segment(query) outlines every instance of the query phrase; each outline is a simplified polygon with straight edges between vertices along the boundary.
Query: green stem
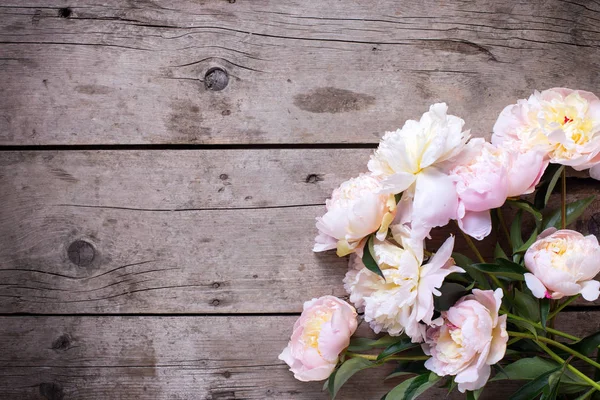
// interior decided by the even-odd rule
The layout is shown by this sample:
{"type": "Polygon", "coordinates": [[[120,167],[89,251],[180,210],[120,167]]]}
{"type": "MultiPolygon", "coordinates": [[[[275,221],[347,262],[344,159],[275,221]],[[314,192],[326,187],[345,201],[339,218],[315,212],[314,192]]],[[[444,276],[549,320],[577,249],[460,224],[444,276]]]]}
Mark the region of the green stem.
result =
{"type": "Polygon", "coordinates": [[[567,306],[577,299],[579,296],[579,294],[576,295],[570,298],[553,311],[548,315],[547,320],[551,320],[552,319],[562,310],[567,306]]]}
{"type": "Polygon", "coordinates": [[[571,340],[576,341],[580,340],[580,338],[558,330],[548,327],[544,328],[540,323],[534,322],[522,317],[508,313],[506,313],[507,317],[511,319],[528,323],[540,329],[544,330],[555,335],[564,337],[571,340]]]}
{"type": "MultiPolygon", "coordinates": [[[[600,384],[594,381],[586,375],[584,374],[576,368],[569,364],[567,367],[570,370],[591,386],[597,390],[600,390],[600,384]]],[[[550,357],[561,364],[563,364],[566,362],[564,360],[542,343],[537,342],[538,346],[539,346],[550,355],[550,357]]]]}
{"type": "Polygon", "coordinates": [[[589,391],[582,395],[583,396],[578,397],[578,400],[583,400],[589,398],[597,389],[594,387],[592,387],[589,391]]]}
{"type": "MultiPolygon", "coordinates": [[[[391,356],[380,359],[379,361],[392,361],[396,360],[407,361],[415,361],[426,360],[430,358],[429,356],[415,356],[411,357],[405,356],[391,356]]],[[[378,355],[365,354],[346,352],[345,355],[351,358],[362,358],[373,361],[377,361],[378,355]]]]}
{"type": "Polygon", "coordinates": [[[464,232],[459,228],[460,231],[465,240],[470,248],[476,256],[479,261],[479,262],[483,263],[487,262],[485,260],[479,251],[470,237],[464,232]]]}
{"type": "Polygon", "coordinates": [[[507,227],[506,222],[503,215],[501,208],[497,208],[498,219],[499,219],[502,230],[505,236],[509,243],[510,243],[511,239],[510,238],[510,234],[507,227]]]}
{"type": "Polygon", "coordinates": [[[561,188],[561,229],[565,229],[566,227],[566,169],[562,169],[561,188]]]}
{"type": "Polygon", "coordinates": [[[545,337],[541,336],[536,337],[532,335],[519,332],[508,332],[509,336],[531,339],[537,342],[543,342],[549,344],[562,350],[588,363],[596,368],[600,369],[600,364],[584,355],[570,348],[562,343],[553,340],[545,337]]]}

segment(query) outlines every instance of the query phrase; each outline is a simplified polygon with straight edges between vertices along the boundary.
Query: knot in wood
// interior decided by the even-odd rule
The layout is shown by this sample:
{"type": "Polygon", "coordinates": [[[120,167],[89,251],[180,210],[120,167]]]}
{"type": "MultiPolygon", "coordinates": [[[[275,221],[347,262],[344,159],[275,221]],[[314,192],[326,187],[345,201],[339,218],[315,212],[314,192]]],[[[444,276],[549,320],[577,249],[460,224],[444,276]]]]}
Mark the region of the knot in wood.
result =
{"type": "Polygon", "coordinates": [[[67,7],[63,8],[59,8],[58,13],[59,17],[64,18],[68,18],[71,16],[72,12],[71,8],[67,7]]]}
{"type": "Polygon", "coordinates": [[[71,339],[70,335],[66,334],[64,334],[60,336],[52,343],[52,349],[57,350],[68,350],[71,346],[71,339]]]}
{"type": "Polygon", "coordinates": [[[204,82],[206,89],[213,91],[220,91],[224,89],[228,84],[229,80],[228,73],[224,70],[220,68],[216,67],[210,69],[206,72],[204,82]]]}
{"type": "Polygon", "coordinates": [[[83,267],[88,266],[93,262],[95,255],[95,251],[93,246],[89,242],[82,240],[77,240],[70,245],[68,249],[68,257],[70,261],[76,265],[83,267]]]}
{"type": "Polygon", "coordinates": [[[64,391],[62,386],[57,383],[53,382],[51,383],[41,383],[39,386],[39,392],[41,396],[48,400],[64,400],[64,391]]]}

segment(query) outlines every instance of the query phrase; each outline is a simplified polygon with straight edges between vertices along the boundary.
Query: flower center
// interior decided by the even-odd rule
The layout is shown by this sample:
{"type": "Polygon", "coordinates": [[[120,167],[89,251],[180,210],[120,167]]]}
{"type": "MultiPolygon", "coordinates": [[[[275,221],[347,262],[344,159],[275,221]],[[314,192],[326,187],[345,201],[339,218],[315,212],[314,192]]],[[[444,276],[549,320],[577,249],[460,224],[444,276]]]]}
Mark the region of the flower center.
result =
{"type": "Polygon", "coordinates": [[[332,318],[333,311],[327,312],[317,310],[315,314],[310,319],[305,326],[302,336],[302,339],[306,345],[314,348],[318,350],[318,340],[320,335],[321,329],[323,324],[330,321],[332,318]]]}

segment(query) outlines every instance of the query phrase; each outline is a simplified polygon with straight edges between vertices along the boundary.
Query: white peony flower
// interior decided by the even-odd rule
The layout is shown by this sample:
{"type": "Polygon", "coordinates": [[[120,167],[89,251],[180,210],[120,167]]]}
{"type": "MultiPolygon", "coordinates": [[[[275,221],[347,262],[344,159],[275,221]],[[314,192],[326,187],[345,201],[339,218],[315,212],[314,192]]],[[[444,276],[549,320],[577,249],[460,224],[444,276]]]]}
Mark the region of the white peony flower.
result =
{"type": "Polygon", "coordinates": [[[335,189],[331,198],[326,201],[327,212],[323,217],[317,218],[317,226],[319,233],[315,240],[313,251],[317,252],[337,248],[338,256],[344,256],[362,248],[364,244],[364,238],[374,232],[378,231],[377,238],[384,239],[387,234],[388,228],[395,215],[396,203],[393,195],[380,193],[382,187],[379,180],[369,175],[360,175],[341,184],[339,188],[335,189]]]}
{"type": "Polygon", "coordinates": [[[451,255],[455,238],[449,237],[427,265],[422,265],[423,259],[422,240],[419,246],[413,246],[413,241],[407,240],[403,242],[404,249],[387,241],[375,241],[373,248],[376,261],[385,277],[385,281],[380,277],[366,268],[359,257],[352,255],[350,262],[350,268],[344,280],[344,286],[350,295],[350,299],[360,311],[364,310],[364,318],[376,333],[384,331],[391,335],[399,335],[404,331],[415,343],[424,340],[425,326],[419,322],[430,323],[434,312],[433,295],[440,296],[439,290],[446,276],[454,272],[465,272],[459,267],[455,266],[451,255]]]}
{"type": "Polygon", "coordinates": [[[450,219],[456,219],[458,200],[454,184],[447,174],[453,159],[459,155],[469,137],[468,132],[462,132],[464,123],[462,119],[452,115],[447,115],[447,104],[439,103],[431,106],[429,112],[424,113],[420,121],[408,120],[400,130],[386,133],[368,164],[369,170],[375,175],[382,178],[383,193],[403,193],[403,197],[412,199],[413,209],[411,220],[411,228],[416,236],[422,238],[427,236],[431,228],[447,224],[450,219]]]}

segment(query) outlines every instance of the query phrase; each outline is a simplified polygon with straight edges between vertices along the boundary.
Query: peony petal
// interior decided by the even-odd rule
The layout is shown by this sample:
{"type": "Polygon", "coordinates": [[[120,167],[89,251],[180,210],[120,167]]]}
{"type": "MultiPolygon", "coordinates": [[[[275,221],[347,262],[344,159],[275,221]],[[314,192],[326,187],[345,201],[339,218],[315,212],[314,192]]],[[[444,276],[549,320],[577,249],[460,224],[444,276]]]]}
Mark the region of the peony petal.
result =
{"type": "Polygon", "coordinates": [[[327,365],[322,366],[311,369],[304,369],[294,373],[294,376],[297,380],[305,382],[314,381],[321,381],[327,379],[331,374],[335,368],[336,363],[332,363],[327,365]]]}
{"type": "Polygon", "coordinates": [[[458,198],[454,184],[450,177],[439,170],[435,168],[427,168],[417,175],[415,193],[413,207],[413,213],[412,228],[417,238],[424,238],[428,235],[431,228],[445,225],[452,219],[456,219],[458,204],[458,198]]]}
{"type": "Polygon", "coordinates": [[[582,288],[581,293],[584,299],[588,301],[593,301],[597,300],[600,294],[600,282],[595,280],[589,280],[581,284],[582,288]]]}
{"type": "Polygon", "coordinates": [[[537,277],[530,273],[525,273],[524,276],[527,287],[531,290],[534,296],[538,298],[545,298],[547,291],[546,287],[544,285],[537,277]]]}
{"type": "Polygon", "coordinates": [[[386,194],[395,194],[400,193],[404,191],[410,187],[415,181],[415,175],[405,172],[398,172],[386,178],[382,182],[382,188],[379,193],[386,194]]]}
{"type": "Polygon", "coordinates": [[[461,230],[470,236],[478,240],[481,240],[486,237],[491,233],[492,225],[490,212],[488,210],[480,212],[466,211],[464,217],[458,219],[458,224],[461,230]]]}
{"type": "Polygon", "coordinates": [[[337,239],[334,238],[324,233],[320,232],[315,239],[315,244],[313,248],[313,252],[320,252],[329,250],[337,248],[337,239]]]}
{"type": "Polygon", "coordinates": [[[496,326],[493,331],[490,352],[487,358],[486,362],[489,366],[495,364],[501,360],[504,356],[506,351],[508,336],[506,329],[506,324],[507,316],[503,315],[498,317],[498,321],[496,326]]]}

